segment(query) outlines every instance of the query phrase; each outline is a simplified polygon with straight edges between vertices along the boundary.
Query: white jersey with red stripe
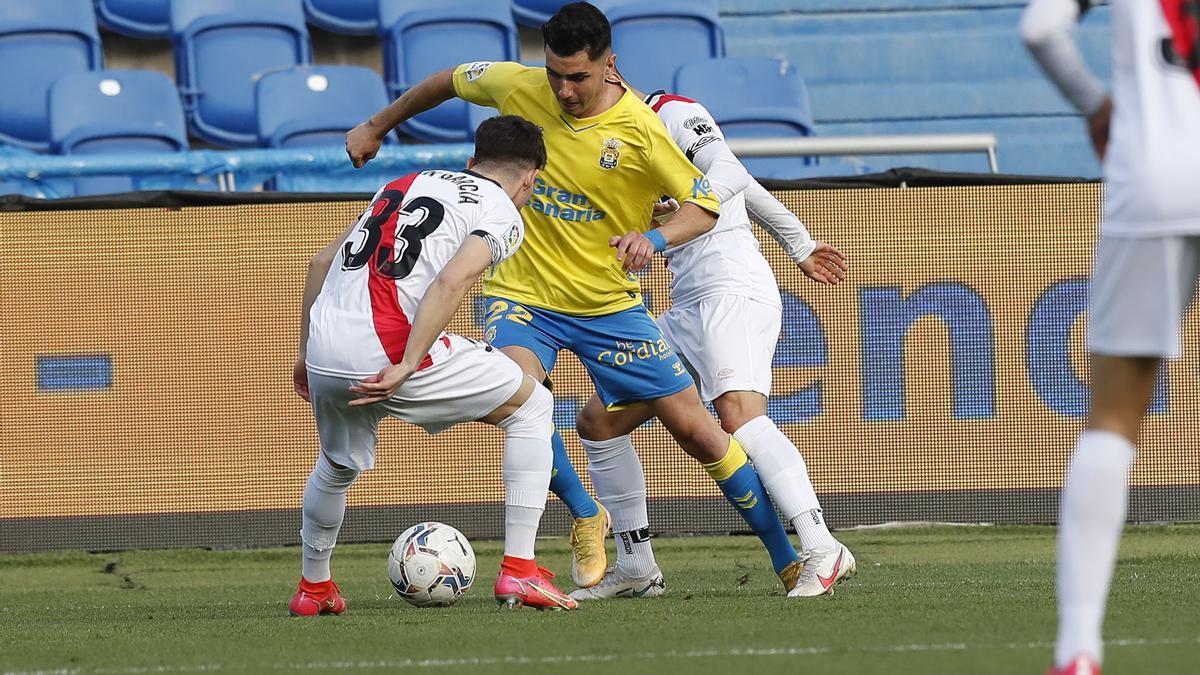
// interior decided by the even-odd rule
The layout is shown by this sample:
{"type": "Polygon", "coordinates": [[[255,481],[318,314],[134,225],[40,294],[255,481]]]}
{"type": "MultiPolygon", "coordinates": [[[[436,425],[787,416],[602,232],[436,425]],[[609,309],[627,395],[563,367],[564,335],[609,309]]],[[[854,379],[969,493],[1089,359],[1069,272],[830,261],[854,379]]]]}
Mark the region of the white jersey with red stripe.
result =
{"type": "MultiPolygon", "coordinates": [[[[671,273],[671,296],[673,305],[686,305],[719,295],[745,297],[781,307],[777,282],[767,262],[761,253],[758,241],[751,231],[745,196],[742,191],[722,200],[720,217],[710,231],[684,244],[666,249],[664,253],[671,273]]],[[[663,122],[674,141],[690,160],[707,173],[707,169],[698,158],[699,154],[727,148],[723,134],[707,109],[698,102],[684,97],[657,92],[648,97],[646,102],[663,122]]]]}
{"type": "Polygon", "coordinates": [[[1104,169],[1108,185],[1103,233],[1119,236],[1149,236],[1200,234],[1200,193],[1196,184],[1200,173],[1200,86],[1188,65],[1172,45],[1172,30],[1165,17],[1162,3],[1155,0],[1114,0],[1111,4],[1114,49],[1113,72],[1113,116],[1104,169]]]}
{"type": "MultiPolygon", "coordinates": [[[[427,171],[393,180],[380,189],[339,250],[310,313],[310,327],[306,363],[311,371],[332,376],[364,377],[402,360],[417,307],[432,282],[471,234],[482,237],[491,248],[493,265],[511,256],[524,240],[524,227],[518,210],[506,192],[493,180],[469,171],[427,171]]],[[[420,367],[432,365],[449,349],[449,341],[443,334],[420,367]]]]}

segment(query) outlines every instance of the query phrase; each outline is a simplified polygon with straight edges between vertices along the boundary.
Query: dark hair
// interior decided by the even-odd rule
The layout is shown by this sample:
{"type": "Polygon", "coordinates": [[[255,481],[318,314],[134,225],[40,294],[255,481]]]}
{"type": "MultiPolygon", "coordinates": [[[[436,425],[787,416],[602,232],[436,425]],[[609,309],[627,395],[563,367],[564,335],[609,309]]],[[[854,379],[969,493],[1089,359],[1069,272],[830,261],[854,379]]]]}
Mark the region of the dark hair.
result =
{"type": "Polygon", "coordinates": [[[544,169],[547,159],[547,154],[540,128],[522,117],[510,115],[489,118],[476,129],[474,157],[477,163],[493,162],[503,164],[512,165],[522,170],[533,168],[544,169]]]}
{"type": "Polygon", "coordinates": [[[555,54],[562,57],[568,57],[585,50],[590,60],[595,61],[611,47],[611,28],[608,20],[599,9],[587,2],[574,2],[562,6],[541,28],[545,45],[555,54]]]}

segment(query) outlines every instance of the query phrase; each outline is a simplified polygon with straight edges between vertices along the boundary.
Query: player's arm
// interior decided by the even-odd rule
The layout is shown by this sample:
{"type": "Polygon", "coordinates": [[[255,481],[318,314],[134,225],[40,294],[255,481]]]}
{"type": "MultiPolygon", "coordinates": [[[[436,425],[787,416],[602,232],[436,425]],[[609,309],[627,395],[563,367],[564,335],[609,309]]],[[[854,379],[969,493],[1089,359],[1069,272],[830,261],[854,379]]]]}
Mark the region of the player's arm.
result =
{"type": "Polygon", "coordinates": [[[748,212],[752,220],[769,233],[809,279],[825,284],[835,285],[844,279],[848,269],[846,257],[841,251],[827,243],[814,240],[798,217],[772,195],[756,181],[752,179],[744,192],[748,212]]]}
{"type": "Polygon", "coordinates": [[[481,106],[497,108],[511,90],[514,75],[526,69],[522,64],[503,62],[474,62],[435,72],[407,91],[390,104],[347,133],[345,149],[355,168],[359,168],[376,156],[387,134],[404,122],[421,113],[429,110],[452,98],[456,97],[481,106]]]}
{"type": "Polygon", "coordinates": [[[1085,62],[1074,38],[1074,28],[1082,13],[1091,7],[1103,3],[1097,0],[1032,0],[1022,15],[1020,30],[1022,39],[1039,65],[1068,101],[1081,113],[1087,117],[1090,137],[1097,154],[1103,158],[1107,143],[1112,104],[1109,95],[1085,62]]]}
{"type": "Polygon", "coordinates": [[[358,223],[352,224],[337,237],[310,258],[304,285],[300,323],[300,335],[298,353],[293,370],[293,383],[295,392],[306,401],[310,400],[309,394],[306,361],[310,322],[310,312],[315,301],[319,295],[325,279],[340,247],[358,223]]]}
{"type": "Polygon", "coordinates": [[[420,113],[430,110],[455,96],[452,79],[453,69],[446,69],[434,73],[403,93],[400,97],[346,133],[346,151],[355,168],[359,168],[376,156],[387,134],[404,122],[420,113]]]}
{"type": "Polygon", "coordinates": [[[364,379],[361,384],[351,387],[350,391],[361,395],[349,405],[364,405],[388,399],[415,372],[438,338],[444,331],[459,308],[467,293],[492,263],[491,247],[480,236],[472,235],[467,237],[459,250],[433,281],[419,303],[412,325],[403,358],[400,362],[364,379]]]}
{"type": "Polygon", "coordinates": [[[682,205],[668,223],[645,233],[634,231],[610,238],[610,246],[615,248],[625,270],[638,271],[648,263],[655,252],[690,241],[712,229],[720,212],[720,204],[707,180],[687,158],[668,135],[662,124],[657,123],[649,128],[650,141],[648,153],[651,175],[661,188],[660,193],[674,198],[682,205]]]}

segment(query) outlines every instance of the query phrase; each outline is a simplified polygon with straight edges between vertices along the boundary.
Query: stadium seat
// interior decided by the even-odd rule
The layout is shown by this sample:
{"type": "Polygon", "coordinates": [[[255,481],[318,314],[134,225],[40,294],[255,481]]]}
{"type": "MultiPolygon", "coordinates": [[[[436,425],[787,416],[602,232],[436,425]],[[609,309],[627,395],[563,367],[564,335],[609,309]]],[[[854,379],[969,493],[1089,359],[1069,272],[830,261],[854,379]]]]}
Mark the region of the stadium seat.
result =
{"type": "Polygon", "coordinates": [[[170,0],[95,0],[96,16],[102,26],[117,33],[138,38],[168,38],[170,34],[169,16],[170,12],[170,0]]]}
{"type": "Polygon", "coordinates": [[[262,73],[311,63],[311,51],[301,0],[171,0],[171,30],[175,49],[176,75],[190,127],[194,134],[214,144],[233,146],[254,146],[258,141],[255,107],[255,81],[262,73]]]}
{"type": "MultiPolygon", "coordinates": [[[[517,32],[509,5],[491,0],[452,0],[435,7],[425,0],[380,0],[380,20],[384,43],[385,75],[390,95],[396,97],[435,71],[473,61],[516,61],[519,55],[517,32]]],[[[468,103],[454,99],[414,118],[401,126],[405,132],[424,140],[439,142],[465,142],[471,135],[468,103]]]]}
{"type": "MultiPolygon", "coordinates": [[[[368,68],[349,66],[303,66],[293,69],[268,73],[258,81],[256,91],[258,132],[260,145],[277,148],[343,146],[347,131],[389,103],[383,82],[376,72],[368,68]]],[[[388,143],[395,140],[394,135],[388,135],[388,143]]]]}
{"type": "MultiPolygon", "coordinates": [[[[184,151],[188,148],[187,134],[182,107],[174,83],[160,72],[139,70],[103,70],[67,75],[56,81],[49,92],[50,133],[53,150],[59,154],[74,155],[117,153],[156,153],[184,151]]],[[[134,180],[127,176],[113,177],[89,177],[76,179],[76,194],[82,195],[128,191],[134,189],[134,180]]]]}
{"type": "Polygon", "coordinates": [[[651,3],[626,0],[596,0],[594,4],[604,12],[612,24],[613,49],[618,59],[618,66],[623,76],[636,87],[648,91],[669,87],[678,68],[685,63],[724,56],[724,38],[715,0],[663,0],[651,3]]]}
{"type": "MultiPolygon", "coordinates": [[[[692,62],[680,67],[674,78],[674,93],[699,101],[707,107],[728,138],[812,136],[814,126],[804,81],[792,66],[772,58],[733,57],[692,62]]],[[[797,177],[799,168],[815,164],[812,158],[745,158],[743,162],[756,177],[788,178],[797,177]]]]}
{"type": "Polygon", "coordinates": [[[513,12],[516,22],[521,25],[538,29],[544,23],[564,4],[570,0],[513,0],[513,12]]]}
{"type": "Polygon", "coordinates": [[[329,32],[351,35],[373,35],[379,33],[379,0],[304,0],[304,9],[309,23],[329,32]]]}
{"type": "Polygon", "coordinates": [[[7,0],[0,3],[0,89],[3,93],[3,101],[0,105],[0,142],[35,150],[46,150],[49,146],[47,95],[50,85],[62,75],[102,68],[102,55],[92,0],[61,0],[52,3],[41,0],[7,0]]]}

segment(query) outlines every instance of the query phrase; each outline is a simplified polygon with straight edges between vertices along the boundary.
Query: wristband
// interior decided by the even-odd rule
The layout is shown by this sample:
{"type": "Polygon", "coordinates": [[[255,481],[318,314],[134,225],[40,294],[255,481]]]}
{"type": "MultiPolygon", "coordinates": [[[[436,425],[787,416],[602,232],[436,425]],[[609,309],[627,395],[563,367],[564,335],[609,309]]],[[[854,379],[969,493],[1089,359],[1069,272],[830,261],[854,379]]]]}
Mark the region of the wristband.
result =
{"type": "Polygon", "coordinates": [[[654,249],[657,253],[663,251],[667,246],[667,242],[665,237],[659,229],[652,229],[644,235],[654,245],[654,249]]]}

